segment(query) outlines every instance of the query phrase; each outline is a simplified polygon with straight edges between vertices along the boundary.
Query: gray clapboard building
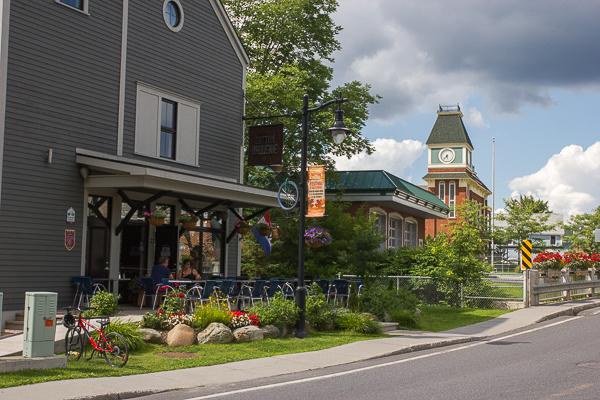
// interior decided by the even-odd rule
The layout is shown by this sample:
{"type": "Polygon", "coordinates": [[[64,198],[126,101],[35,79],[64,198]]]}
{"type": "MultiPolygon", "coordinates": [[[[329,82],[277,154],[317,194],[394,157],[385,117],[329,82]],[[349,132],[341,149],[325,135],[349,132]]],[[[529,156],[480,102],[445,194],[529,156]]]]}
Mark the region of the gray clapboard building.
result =
{"type": "Polygon", "coordinates": [[[203,271],[228,276],[239,274],[240,258],[239,237],[231,232],[242,207],[268,208],[277,205],[276,193],[243,185],[243,128],[245,73],[249,60],[219,0],[0,0],[1,10],[0,33],[0,292],[4,292],[4,310],[23,310],[25,291],[58,291],[60,306],[72,303],[74,294],[73,276],[86,275],[117,287],[119,277],[126,279],[147,274],[158,256],[170,255],[173,270],[182,251],[195,255],[203,271]],[[145,221],[143,212],[159,206],[169,214],[164,226],[153,227],[145,221]],[[195,229],[184,230],[178,221],[179,214],[192,211],[202,217],[195,229]]]}

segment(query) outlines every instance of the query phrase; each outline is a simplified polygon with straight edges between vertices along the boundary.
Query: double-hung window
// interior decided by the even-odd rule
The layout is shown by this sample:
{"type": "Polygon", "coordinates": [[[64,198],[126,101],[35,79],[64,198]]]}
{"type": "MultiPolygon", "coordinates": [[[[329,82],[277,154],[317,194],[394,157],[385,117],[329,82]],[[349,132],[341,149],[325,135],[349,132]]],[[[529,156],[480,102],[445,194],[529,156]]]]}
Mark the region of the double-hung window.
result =
{"type": "Polygon", "coordinates": [[[88,1],[90,0],[55,0],[55,2],[64,5],[68,6],[87,14],[88,12],[88,1]]]}
{"type": "Polygon", "coordinates": [[[162,99],[161,108],[161,123],[160,146],[160,157],[175,159],[176,131],[177,109],[177,103],[164,99],[162,99]]]}
{"type": "Polygon", "coordinates": [[[388,242],[388,248],[396,248],[402,246],[402,220],[398,218],[391,217],[389,221],[389,228],[388,233],[389,237],[388,242]]]}
{"type": "Polygon", "coordinates": [[[198,165],[199,159],[199,133],[200,103],[176,94],[158,89],[138,82],[137,90],[135,140],[134,151],[138,154],[163,159],[167,159],[186,164],[198,165]]]}
{"type": "Polygon", "coordinates": [[[406,221],[405,224],[405,245],[408,245],[412,247],[416,247],[417,245],[417,224],[414,222],[410,221],[406,221]]]}
{"type": "MultiPolygon", "coordinates": [[[[386,220],[386,215],[380,212],[375,212],[376,224],[376,233],[382,234],[385,238],[387,235],[386,229],[387,225],[386,220]]],[[[380,250],[385,250],[386,246],[386,242],[384,240],[380,246],[380,250]]]]}
{"type": "Polygon", "coordinates": [[[452,181],[449,184],[449,206],[450,210],[449,214],[449,218],[455,218],[455,183],[456,182],[452,181]]]}

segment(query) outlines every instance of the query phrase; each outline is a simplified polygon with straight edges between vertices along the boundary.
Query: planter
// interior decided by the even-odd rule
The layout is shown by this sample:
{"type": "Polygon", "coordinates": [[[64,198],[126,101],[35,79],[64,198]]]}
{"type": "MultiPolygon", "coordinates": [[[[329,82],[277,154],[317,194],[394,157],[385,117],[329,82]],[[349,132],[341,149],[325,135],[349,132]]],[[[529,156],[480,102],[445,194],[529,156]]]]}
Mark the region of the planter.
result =
{"type": "Polygon", "coordinates": [[[242,235],[243,235],[247,234],[250,230],[252,228],[248,227],[236,227],[236,232],[242,235]]]}
{"type": "Polygon", "coordinates": [[[306,241],[307,245],[312,248],[317,248],[322,246],[324,244],[320,242],[312,242],[306,241]]]}
{"type": "Polygon", "coordinates": [[[160,226],[164,224],[165,218],[149,217],[148,216],[147,220],[150,225],[156,226],[160,226]]]}
{"type": "Polygon", "coordinates": [[[263,236],[268,236],[272,233],[272,229],[270,228],[262,228],[258,230],[259,234],[263,236]]]}
{"type": "Polygon", "coordinates": [[[194,229],[197,225],[197,221],[187,220],[189,221],[182,221],[180,222],[183,228],[187,230],[190,230],[194,229]]]}

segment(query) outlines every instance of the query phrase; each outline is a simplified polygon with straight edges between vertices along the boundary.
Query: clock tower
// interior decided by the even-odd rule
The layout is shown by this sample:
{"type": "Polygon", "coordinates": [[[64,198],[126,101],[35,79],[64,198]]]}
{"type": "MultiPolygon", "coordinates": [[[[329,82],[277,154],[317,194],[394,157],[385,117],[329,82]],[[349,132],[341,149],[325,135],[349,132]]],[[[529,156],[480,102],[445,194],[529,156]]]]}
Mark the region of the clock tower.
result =
{"type": "MultiPolygon", "coordinates": [[[[462,120],[463,115],[458,105],[454,106],[440,106],[437,119],[426,143],[428,150],[428,173],[422,178],[427,182],[428,190],[437,196],[451,208],[447,219],[457,218],[454,207],[463,204],[467,199],[474,200],[483,205],[487,205],[487,197],[492,193],[476,175],[473,163],[473,146],[462,120]]],[[[440,231],[447,230],[443,225],[447,224],[447,220],[433,220],[426,220],[426,235],[433,237],[440,231]]]]}

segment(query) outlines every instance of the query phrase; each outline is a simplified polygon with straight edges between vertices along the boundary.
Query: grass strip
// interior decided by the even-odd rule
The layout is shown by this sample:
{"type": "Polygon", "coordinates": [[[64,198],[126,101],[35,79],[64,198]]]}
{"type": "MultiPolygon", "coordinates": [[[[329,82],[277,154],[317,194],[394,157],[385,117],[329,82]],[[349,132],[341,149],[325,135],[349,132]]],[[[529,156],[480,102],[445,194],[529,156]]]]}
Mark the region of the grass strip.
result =
{"type": "Polygon", "coordinates": [[[307,352],[325,349],[358,341],[381,338],[387,335],[370,335],[337,331],[312,333],[305,339],[290,337],[274,339],[268,339],[248,343],[217,345],[198,345],[187,347],[176,347],[157,345],[148,345],[142,350],[130,354],[128,364],[123,368],[115,368],[108,366],[103,358],[95,358],[86,362],[83,357],[78,361],[68,362],[67,369],[31,370],[0,374],[0,388],[10,387],[51,381],[73,379],[100,377],[123,376],[214,365],[286,354],[307,352]],[[164,352],[191,353],[199,356],[191,358],[166,358],[155,355],[164,352]]]}
{"type": "Polygon", "coordinates": [[[419,307],[421,311],[421,315],[418,319],[418,327],[411,329],[420,331],[437,332],[444,331],[470,325],[491,319],[515,310],[487,309],[463,308],[437,307],[430,306],[419,307]]]}

